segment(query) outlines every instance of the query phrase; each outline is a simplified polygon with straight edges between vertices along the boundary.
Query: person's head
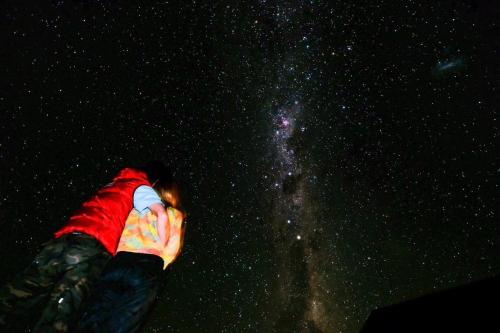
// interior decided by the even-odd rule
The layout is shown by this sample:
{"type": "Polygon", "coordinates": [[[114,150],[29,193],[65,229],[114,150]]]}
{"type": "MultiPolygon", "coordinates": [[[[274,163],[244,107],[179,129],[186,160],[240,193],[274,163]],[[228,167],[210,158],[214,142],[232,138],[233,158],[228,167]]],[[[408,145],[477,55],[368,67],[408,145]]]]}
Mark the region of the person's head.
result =
{"type": "Polygon", "coordinates": [[[151,161],[147,163],[147,164],[140,168],[147,174],[149,182],[165,203],[175,208],[180,207],[181,202],[180,198],[180,194],[179,185],[174,176],[170,168],[160,161],[151,161]]]}

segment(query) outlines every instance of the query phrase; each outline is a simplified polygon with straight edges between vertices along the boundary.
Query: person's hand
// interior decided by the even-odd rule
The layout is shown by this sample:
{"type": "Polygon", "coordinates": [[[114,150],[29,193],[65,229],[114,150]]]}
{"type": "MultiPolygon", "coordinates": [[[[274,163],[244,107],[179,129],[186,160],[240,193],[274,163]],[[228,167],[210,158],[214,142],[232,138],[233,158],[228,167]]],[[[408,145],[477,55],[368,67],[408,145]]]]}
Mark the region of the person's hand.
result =
{"type": "Polygon", "coordinates": [[[162,246],[166,245],[169,238],[170,233],[168,219],[168,215],[163,205],[157,203],[155,204],[154,204],[149,207],[152,212],[157,216],[157,227],[158,235],[159,235],[162,246]]]}

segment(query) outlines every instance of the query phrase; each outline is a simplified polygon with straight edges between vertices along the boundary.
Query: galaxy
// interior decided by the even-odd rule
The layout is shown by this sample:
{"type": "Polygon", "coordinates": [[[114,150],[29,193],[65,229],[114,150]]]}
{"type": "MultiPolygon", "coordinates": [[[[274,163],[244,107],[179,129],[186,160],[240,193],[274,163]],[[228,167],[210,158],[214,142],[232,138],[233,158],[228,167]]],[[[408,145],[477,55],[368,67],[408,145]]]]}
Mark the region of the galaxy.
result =
{"type": "Polygon", "coordinates": [[[358,333],[372,310],[500,274],[499,179],[499,6],[493,1],[282,1],[158,1],[131,4],[114,0],[33,2],[8,1],[2,4],[0,99],[1,117],[0,178],[0,284],[14,278],[79,205],[125,166],[135,166],[152,159],[162,159],[173,166],[182,185],[188,217],[184,253],[166,274],[153,311],[143,332],[255,332],[358,333]]]}

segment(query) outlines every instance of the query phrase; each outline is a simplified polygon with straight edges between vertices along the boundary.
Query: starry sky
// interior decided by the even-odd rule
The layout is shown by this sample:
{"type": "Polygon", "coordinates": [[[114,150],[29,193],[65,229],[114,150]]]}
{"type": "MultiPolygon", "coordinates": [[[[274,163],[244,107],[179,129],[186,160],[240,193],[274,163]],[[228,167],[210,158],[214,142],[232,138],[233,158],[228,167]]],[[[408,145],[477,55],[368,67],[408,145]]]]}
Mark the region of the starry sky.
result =
{"type": "Polygon", "coordinates": [[[189,217],[184,253],[164,280],[156,305],[143,332],[358,332],[372,309],[500,274],[499,177],[499,5],[487,0],[453,1],[270,1],[154,1],[131,5],[119,0],[15,1],[2,2],[0,26],[0,176],[0,283],[13,278],[80,204],[123,167],[137,165],[149,159],[162,159],[174,165],[183,187],[189,217]]]}

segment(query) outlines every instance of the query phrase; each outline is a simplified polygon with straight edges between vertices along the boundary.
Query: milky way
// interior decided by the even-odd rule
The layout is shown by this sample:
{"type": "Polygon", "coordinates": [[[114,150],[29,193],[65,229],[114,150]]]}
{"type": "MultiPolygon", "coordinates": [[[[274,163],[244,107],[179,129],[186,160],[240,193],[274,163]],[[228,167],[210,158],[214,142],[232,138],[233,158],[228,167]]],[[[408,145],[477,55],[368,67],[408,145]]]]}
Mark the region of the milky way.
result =
{"type": "Polygon", "coordinates": [[[327,315],[323,303],[328,301],[323,285],[322,277],[318,272],[322,258],[319,249],[313,247],[314,239],[318,227],[317,218],[314,211],[314,206],[309,189],[313,182],[314,176],[302,163],[296,151],[297,147],[293,143],[305,130],[304,126],[300,126],[302,109],[299,101],[293,101],[288,105],[279,107],[272,118],[272,124],[270,136],[270,161],[273,162],[271,168],[273,175],[271,184],[274,209],[272,220],[272,227],[278,266],[276,280],[279,292],[279,300],[282,305],[277,317],[276,327],[281,330],[286,329],[293,331],[326,331],[331,329],[331,315],[327,315]]]}
{"type": "Polygon", "coordinates": [[[305,108],[300,97],[307,93],[307,83],[312,79],[311,68],[307,60],[311,45],[315,40],[302,16],[305,11],[312,13],[316,10],[313,2],[297,2],[286,2],[277,5],[271,14],[275,22],[279,41],[284,46],[278,58],[275,88],[279,97],[273,98],[267,119],[270,124],[268,132],[268,159],[270,166],[268,187],[272,189],[267,195],[271,199],[273,211],[271,215],[276,263],[276,286],[280,310],[276,312],[272,321],[273,329],[278,331],[303,332],[327,332],[335,329],[333,321],[336,315],[326,310],[325,303],[331,303],[330,290],[326,285],[320,265],[327,257],[319,244],[317,236],[321,231],[321,226],[317,212],[318,204],[314,197],[314,188],[317,178],[311,167],[314,163],[310,155],[305,152],[310,149],[303,144],[303,137],[307,129],[304,113],[312,111],[305,108]]]}

